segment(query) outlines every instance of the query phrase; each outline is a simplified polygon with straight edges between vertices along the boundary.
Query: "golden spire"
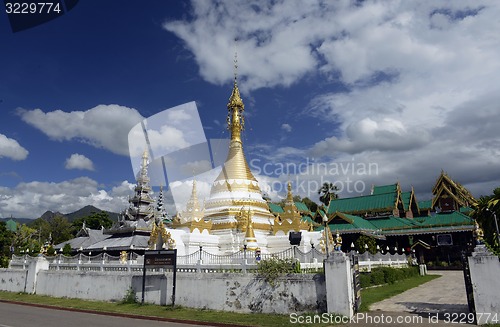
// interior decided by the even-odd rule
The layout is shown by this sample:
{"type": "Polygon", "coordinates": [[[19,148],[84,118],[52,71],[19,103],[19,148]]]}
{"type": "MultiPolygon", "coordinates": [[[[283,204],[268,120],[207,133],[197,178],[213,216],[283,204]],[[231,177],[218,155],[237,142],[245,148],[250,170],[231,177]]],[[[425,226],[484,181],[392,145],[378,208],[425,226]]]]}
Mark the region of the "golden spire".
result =
{"type": "Polygon", "coordinates": [[[234,65],[235,72],[234,75],[234,81],[232,93],[230,97],[227,105],[228,111],[227,124],[228,122],[228,128],[231,132],[231,142],[235,141],[241,143],[241,132],[244,128],[244,118],[243,114],[244,110],[244,105],[242,100],[240,94],[237,84],[237,54],[235,54],[234,65]]]}
{"type": "Polygon", "coordinates": [[[290,180],[287,185],[287,198],[286,202],[289,204],[294,204],[292,192],[292,186],[290,180]]]}
{"type": "Polygon", "coordinates": [[[243,152],[241,137],[241,132],[244,128],[244,119],[243,115],[244,107],[237,84],[237,58],[235,54],[234,65],[235,69],[233,90],[227,105],[228,111],[227,122],[228,128],[231,132],[231,137],[228,155],[223,169],[215,181],[216,186],[212,189],[211,193],[218,190],[234,190],[238,189],[252,190],[255,192],[261,192],[256,180],[249,168],[243,152]],[[245,183],[241,184],[228,184],[228,180],[245,180],[250,181],[250,184],[245,183]]]}

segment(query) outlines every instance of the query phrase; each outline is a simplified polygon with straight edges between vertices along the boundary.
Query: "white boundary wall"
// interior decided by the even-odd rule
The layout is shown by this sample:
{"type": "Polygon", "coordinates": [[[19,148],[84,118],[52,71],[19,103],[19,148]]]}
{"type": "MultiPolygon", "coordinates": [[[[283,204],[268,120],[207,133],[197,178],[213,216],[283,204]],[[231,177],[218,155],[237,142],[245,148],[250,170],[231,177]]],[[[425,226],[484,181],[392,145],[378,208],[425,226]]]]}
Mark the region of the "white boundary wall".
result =
{"type": "Polygon", "coordinates": [[[0,268],[0,290],[4,291],[15,292],[26,292],[26,285],[28,270],[14,269],[10,269],[0,268]]]}
{"type": "MultiPolygon", "coordinates": [[[[326,290],[324,277],[317,274],[294,274],[278,278],[274,287],[254,274],[230,273],[203,273],[177,272],[176,304],[187,307],[239,312],[285,313],[296,312],[326,312],[326,290]]],[[[13,269],[1,269],[0,274],[0,290],[15,292],[25,292],[51,296],[106,301],[121,301],[130,289],[134,290],[139,301],[142,297],[142,273],[130,271],[104,271],[48,270],[48,264],[44,258],[37,258],[27,270],[13,269]],[[33,292],[27,289],[31,284],[29,276],[33,276],[35,282],[33,292]]],[[[172,303],[172,273],[148,272],[146,282],[145,302],[155,304],[164,305],[172,303]]]]}

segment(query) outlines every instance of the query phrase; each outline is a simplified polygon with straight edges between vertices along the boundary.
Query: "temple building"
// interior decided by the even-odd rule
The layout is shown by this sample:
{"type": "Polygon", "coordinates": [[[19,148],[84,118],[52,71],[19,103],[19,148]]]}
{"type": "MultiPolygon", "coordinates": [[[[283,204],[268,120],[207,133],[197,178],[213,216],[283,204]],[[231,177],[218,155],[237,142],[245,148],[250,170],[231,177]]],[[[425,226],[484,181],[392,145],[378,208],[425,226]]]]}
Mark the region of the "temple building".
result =
{"type": "MultiPolygon", "coordinates": [[[[329,228],[332,232],[337,231],[344,235],[343,251],[349,251],[352,243],[361,235],[374,237],[380,250],[393,253],[414,253],[421,262],[426,262],[430,260],[453,261],[459,260],[461,251],[466,250],[472,245],[475,226],[474,220],[466,214],[476,202],[474,198],[466,188],[452,180],[443,170],[432,189],[433,195],[433,200],[418,202],[414,191],[402,192],[399,183],[380,186],[374,186],[370,195],[349,198],[335,199],[330,202],[327,209],[328,223],[329,228]]],[[[322,230],[323,226],[315,229],[322,230]]]]}
{"type": "MultiPolygon", "coordinates": [[[[249,250],[260,249],[263,253],[279,251],[290,247],[288,232],[293,231],[312,231],[312,219],[302,221],[302,216],[293,202],[290,183],[288,187],[287,204],[281,214],[275,215],[270,208],[270,204],[263,198],[258,182],[251,172],[244,154],[242,138],[245,123],[244,106],[235,77],[233,88],[228,104],[227,128],[230,132],[230,139],[228,155],[220,173],[212,184],[209,198],[201,205],[197,193],[195,180],[193,180],[191,197],[187,203],[185,210],[180,211],[173,219],[173,228],[186,232],[176,244],[185,246],[184,252],[188,253],[200,244],[206,249],[218,253],[232,253],[240,250],[244,247],[249,250]]],[[[313,236],[319,238],[317,231],[313,236]]]]}
{"type": "Polygon", "coordinates": [[[290,248],[290,235],[299,236],[299,249],[306,251],[315,246],[326,251],[325,241],[344,240],[336,243],[336,247],[346,252],[352,250],[351,246],[362,235],[374,238],[379,249],[386,252],[413,253],[422,261],[442,259],[456,260],[461,251],[471,245],[475,226],[474,221],[466,215],[476,201],[467,189],[450,178],[445,172],[441,173],[432,189],[433,197],[427,201],[418,201],[414,190],[403,191],[399,183],[373,186],[370,195],[347,198],[332,199],[328,205],[313,213],[302,202],[294,202],[291,182],[287,186],[287,195],[283,206],[265,201],[257,180],[251,171],[244,154],[242,136],[245,124],[245,110],[235,78],[232,91],[227,106],[227,127],[230,132],[229,152],[222,169],[212,184],[209,197],[203,202],[198,199],[196,179],[192,180],[191,196],[184,209],[179,211],[171,220],[165,212],[162,187],[156,200],[152,195],[148,173],[149,158],[146,150],[143,155],[141,168],[137,175],[137,182],[133,197],[129,198],[129,206],[122,214],[118,222],[108,230],[90,231],[83,227],[76,239],[57,245],[56,249],[62,248],[66,243],[85,251],[99,252],[140,251],[154,247],[176,247],[179,255],[191,254],[201,248],[213,254],[230,254],[244,249],[272,253],[290,248]],[[328,227],[327,233],[324,232],[324,218],[328,227]]]}
{"type": "MultiPolygon", "coordinates": [[[[149,157],[147,151],[143,151],[141,167],[136,177],[136,185],[134,189],[134,195],[129,198],[129,205],[120,215],[118,220],[111,228],[107,229],[93,230],[86,227],[85,222],[75,238],[59,244],[54,247],[57,251],[61,251],[67,243],[70,245],[73,252],[91,253],[96,254],[103,252],[114,255],[119,255],[121,251],[135,251],[140,252],[153,247],[158,241],[158,236],[168,246],[169,242],[167,235],[158,231],[159,229],[165,229],[164,224],[171,225],[171,220],[164,210],[163,197],[163,188],[160,188],[159,197],[155,200],[153,197],[148,174],[149,157]]],[[[171,240],[169,245],[173,244],[171,240]]]]}

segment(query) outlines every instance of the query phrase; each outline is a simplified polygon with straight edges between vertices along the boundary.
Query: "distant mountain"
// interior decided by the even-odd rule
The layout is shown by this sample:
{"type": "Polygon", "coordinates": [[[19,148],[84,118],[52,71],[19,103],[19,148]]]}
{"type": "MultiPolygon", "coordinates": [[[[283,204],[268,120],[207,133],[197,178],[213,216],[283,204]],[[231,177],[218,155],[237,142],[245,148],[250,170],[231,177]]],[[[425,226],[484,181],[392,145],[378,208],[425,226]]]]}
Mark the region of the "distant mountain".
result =
{"type": "Polygon", "coordinates": [[[65,216],[65,215],[59,212],[46,211],[46,212],[39,217],[40,218],[46,221],[50,221],[51,220],[56,216],[65,216]]]}
{"type": "MultiPolygon", "coordinates": [[[[66,214],[61,213],[59,212],[47,211],[40,216],[41,219],[48,221],[52,219],[56,216],[61,216],[67,218],[70,223],[80,218],[90,216],[94,212],[96,213],[103,212],[107,213],[110,219],[114,221],[118,221],[119,213],[111,212],[100,209],[91,205],[88,205],[76,211],[66,214]]],[[[28,225],[36,219],[24,218],[17,218],[13,217],[12,219],[17,222],[21,224],[26,224],[28,225]]],[[[12,218],[0,218],[0,221],[7,221],[12,218]]]]}
{"type": "Polygon", "coordinates": [[[71,213],[65,214],[65,215],[71,223],[72,222],[80,218],[89,216],[94,212],[96,213],[103,212],[107,213],[110,219],[114,221],[118,221],[119,214],[118,213],[102,210],[91,205],[88,205],[76,211],[71,213]]]}
{"type": "Polygon", "coordinates": [[[105,211],[91,205],[88,205],[78,210],[70,213],[64,214],[59,212],[47,211],[39,218],[45,219],[44,220],[48,221],[57,216],[62,216],[67,218],[70,223],[80,218],[89,216],[93,213],[98,213],[103,212],[107,213],[111,220],[116,221],[118,220],[119,214],[114,212],[105,211]]]}

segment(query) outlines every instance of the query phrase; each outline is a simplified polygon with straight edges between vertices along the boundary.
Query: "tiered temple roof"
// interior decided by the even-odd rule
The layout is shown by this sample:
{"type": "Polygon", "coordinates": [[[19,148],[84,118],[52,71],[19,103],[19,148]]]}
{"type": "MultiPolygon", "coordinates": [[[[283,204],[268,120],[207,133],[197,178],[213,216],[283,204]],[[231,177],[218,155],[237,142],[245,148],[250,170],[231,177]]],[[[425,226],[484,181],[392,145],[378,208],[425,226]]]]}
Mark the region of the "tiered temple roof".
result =
{"type": "Polygon", "coordinates": [[[437,207],[442,211],[448,211],[459,210],[463,207],[470,207],[474,205],[476,201],[469,191],[459,183],[454,181],[443,171],[442,171],[435,184],[432,190],[434,196],[432,200],[431,208],[435,208],[437,207]]]}
{"type": "MultiPolygon", "coordinates": [[[[469,205],[476,203],[470,192],[443,172],[433,189],[435,195],[433,200],[417,202],[413,186],[410,191],[402,192],[399,183],[379,186],[373,186],[371,195],[332,200],[327,209],[328,222],[329,228],[333,231],[337,230],[342,233],[357,233],[370,234],[374,236],[404,235],[438,233],[454,231],[471,231],[475,228],[473,220],[464,214],[469,205]],[[440,202],[442,198],[447,199],[452,199],[450,210],[433,210],[440,202]]],[[[322,230],[322,226],[315,229],[322,230]]]]}

